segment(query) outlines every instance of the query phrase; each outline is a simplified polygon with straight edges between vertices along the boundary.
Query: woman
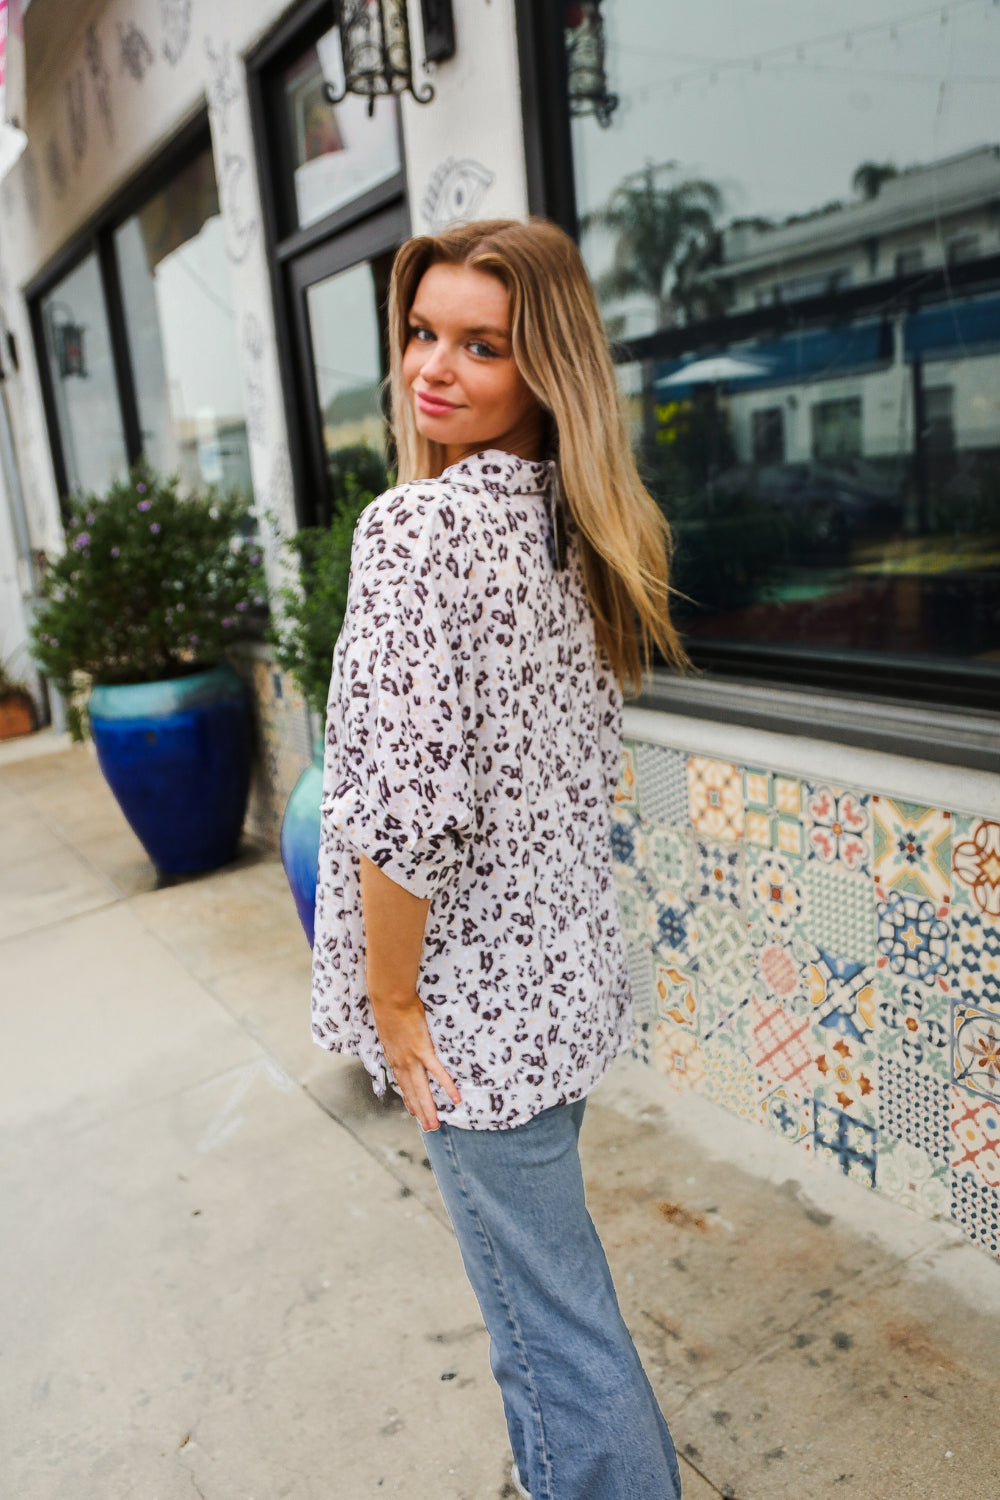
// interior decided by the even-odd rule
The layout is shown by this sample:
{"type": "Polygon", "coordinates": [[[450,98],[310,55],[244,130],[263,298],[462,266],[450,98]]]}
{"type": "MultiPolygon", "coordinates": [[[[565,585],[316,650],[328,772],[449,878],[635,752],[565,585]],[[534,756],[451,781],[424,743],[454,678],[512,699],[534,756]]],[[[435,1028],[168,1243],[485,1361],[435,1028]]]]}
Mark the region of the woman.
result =
{"type": "Polygon", "coordinates": [[[621,684],[638,681],[652,640],[676,664],[684,657],[668,613],[668,530],[636,473],[597,305],[575,244],[548,222],[487,221],[408,241],[397,254],[390,291],[391,386],[400,483],[365,510],[355,535],[349,605],[335,653],[328,714],[314,970],[313,1036],[320,1045],[360,1056],[381,1092],[390,1080],[417,1120],[491,1338],[491,1364],[503,1396],[519,1492],[536,1500],[675,1500],[681,1490],[673,1444],[620,1313],[603,1251],[585,1206],[577,1143],[587,1093],[634,1037],[627,967],[613,883],[608,824],[620,763],[621,684]]]}

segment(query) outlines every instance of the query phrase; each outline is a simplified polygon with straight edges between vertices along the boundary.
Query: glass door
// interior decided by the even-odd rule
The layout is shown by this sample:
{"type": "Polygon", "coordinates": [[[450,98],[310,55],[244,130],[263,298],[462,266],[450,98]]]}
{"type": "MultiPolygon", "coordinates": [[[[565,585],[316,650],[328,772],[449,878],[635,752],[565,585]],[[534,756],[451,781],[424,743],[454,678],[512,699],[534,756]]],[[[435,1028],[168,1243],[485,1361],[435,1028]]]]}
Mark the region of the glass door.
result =
{"type": "Polygon", "coordinates": [[[385,211],[294,259],[288,269],[295,361],[300,396],[299,417],[304,448],[302,468],[308,485],[301,518],[305,524],[327,524],[344,490],[348,473],[376,494],[386,487],[389,433],[383,412],[382,385],[387,369],[386,300],[393,255],[407,231],[402,207],[385,211]]]}

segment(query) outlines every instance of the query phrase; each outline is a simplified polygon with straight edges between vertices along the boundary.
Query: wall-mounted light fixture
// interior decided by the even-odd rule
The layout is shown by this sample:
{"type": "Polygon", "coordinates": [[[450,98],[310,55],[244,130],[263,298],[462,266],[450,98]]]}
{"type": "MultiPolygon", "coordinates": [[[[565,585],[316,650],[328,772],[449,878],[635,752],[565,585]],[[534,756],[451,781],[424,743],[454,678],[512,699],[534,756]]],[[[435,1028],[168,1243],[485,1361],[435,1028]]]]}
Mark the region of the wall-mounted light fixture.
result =
{"type": "Polygon", "coordinates": [[[619,104],[618,96],[608,91],[606,67],[606,45],[600,0],[565,0],[564,29],[567,58],[570,113],[576,117],[593,114],[600,126],[606,128],[619,104]]]}
{"type": "MultiPolygon", "coordinates": [[[[411,41],[407,0],[334,0],[335,19],[339,29],[343,69],[343,87],[339,92],[330,82],[324,83],[324,93],[331,104],[340,103],[349,93],[368,98],[368,115],[373,115],[376,98],[409,91],[418,103],[429,103],[435,95],[431,83],[414,83],[411,41]]],[[[455,48],[452,0],[420,0],[425,64],[443,61],[454,55],[455,48]]]]}
{"type": "Polygon", "coordinates": [[[76,321],[68,305],[60,302],[50,302],[48,309],[48,317],[52,346],[59,375],[63,378],[72,376],[87,377],[86,366],[84,339],[85,327],[76,321]]]}

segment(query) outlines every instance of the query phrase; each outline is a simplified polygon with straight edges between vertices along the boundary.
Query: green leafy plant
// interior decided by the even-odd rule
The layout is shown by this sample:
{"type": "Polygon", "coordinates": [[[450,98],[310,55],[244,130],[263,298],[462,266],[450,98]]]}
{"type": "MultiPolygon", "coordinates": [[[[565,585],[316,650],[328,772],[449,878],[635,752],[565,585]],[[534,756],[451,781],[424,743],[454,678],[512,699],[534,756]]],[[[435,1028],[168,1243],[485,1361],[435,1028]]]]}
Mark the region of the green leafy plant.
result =
{"type": "Polygon", "coordinates": [[[77,698],[90,684],[144,683],[187,674],[217,664],[229,643],[256,632],[254,613],[265,600],[265,583],[250,510],[243,498],[214,492],[182,498],[177,477],[162,478],[141,464],[103,496],[79,495],[70,498],[66,515],[67,552],[51,565],[43,581],[43,600],[32,629],[32,653],[68,703],[68,725],[75,739],[83,737],[83,722],[77,698]]]}
{"type": "Polygon", "coordinates": [[[363,488],[353,473],[343,478],[343,493],[329,527],[303,528],[284,544],[297,560],[300,588],[287,586],[279,591],[281,618],[268,634],[279,667],[290,674],[312,710],[321,715],[325,712],[334,646],[341,630],[347,604],[352,539],[359,516],[373,498],[372,490],[363,488]]]}

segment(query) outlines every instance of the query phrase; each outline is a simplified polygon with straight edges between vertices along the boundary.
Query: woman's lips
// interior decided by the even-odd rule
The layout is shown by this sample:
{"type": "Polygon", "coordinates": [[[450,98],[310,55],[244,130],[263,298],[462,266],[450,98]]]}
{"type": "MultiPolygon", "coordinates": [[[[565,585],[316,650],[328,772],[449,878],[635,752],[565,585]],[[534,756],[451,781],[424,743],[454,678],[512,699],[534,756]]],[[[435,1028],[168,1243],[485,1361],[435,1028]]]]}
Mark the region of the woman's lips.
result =
{"type": "Polygon", "coordinates": [[[447,401],[418,391],[416,397],[419,406],[425,413],[435,415],[444,415],[457,409],[456,404],[447,401]]]}

